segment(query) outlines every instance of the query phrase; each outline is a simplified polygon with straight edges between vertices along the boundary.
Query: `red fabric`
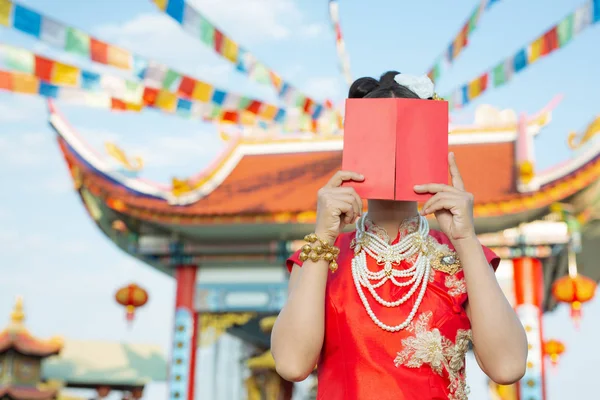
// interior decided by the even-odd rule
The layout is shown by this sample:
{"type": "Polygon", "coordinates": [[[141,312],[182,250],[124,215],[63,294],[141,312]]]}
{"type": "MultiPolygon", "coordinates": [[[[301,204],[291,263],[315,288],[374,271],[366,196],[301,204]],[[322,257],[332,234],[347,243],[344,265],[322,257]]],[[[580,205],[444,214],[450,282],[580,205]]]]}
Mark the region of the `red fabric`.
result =
{"type": "Polygon", "coordinates": [[[92,60],[104,64],[108,64],[108,44],[93,38],[91,38],[90,45],[90,51],[92,60]]]}
{"type": "Polygon", "coordinates": [[[46,58],[36,55],[35,58],[35,75],[39,78],[47,82],[51,82],[52,78],[52,73],[54,62],[46,58]]]}
{"type": "Polygon", "coordinates": [[[178,91],[178,95],[179,94],[186,97],[187,98],[191,98],[195,87],[196,81],[196,80],[192,78],[187,76],[183,76],[180,83],[178,91]]]}
{"type": "MultiPolygon", "coordinates": [[[[403,339],[415,336],[414,331],[404,330],[394,333],[387,332],[376,326],[369,317],[357,293],[351,271],[353,252],[349,247],[355,233],[341,235],[336,242],[341,251],[338,259],[339,269],[327,279],[325,317],[326,322],[324,343],[318,365],[318,400],[350,400],[354,399],[401,400],[445,399],[450,397],[450,380],[447,371],[443,370],[441,376],[426,363],[419,367],[411,367],[401,364],[397,366],[394,362],[398,352],[403,351],[403,339]]],[[[470,329],[470,323],[463,306],[467,299],[466,293],[451,294],[451,288],[446,285],[446,277],[465,279],[462,269],[452,276],[440,271],[434,272],[434,281],[430,283],[413,322],[430,311],[428,331],[438,329],[441,335],[455,343],[457,331],[470,329]]],[[[371,308],[380,320],[389,325],[397,325],[404,321],[412,309],[416,295],[398,308],[387,308],[374,301],[371,295],[364,289],[371,308]]],[[[404,295],[404,289],[387,283],[375,290],[385,299],[389,301],[398,299],[404,295]]],[[[491,250],[482,247],[488,261],[495,270],[500,260],[491,250]]],[[[446,235],[436,231],[431,231],[431,235],[440,243],[453,248],[446,235]]],[[[296,252],[287,262],[288,269],[292,268],[293,264],[302,265],[296,252]]],[[[369,268],[374,271],[380,267],[368,256],[369,268]]],[[[409,267],[404,262],[401,267],[409,267]]]]}

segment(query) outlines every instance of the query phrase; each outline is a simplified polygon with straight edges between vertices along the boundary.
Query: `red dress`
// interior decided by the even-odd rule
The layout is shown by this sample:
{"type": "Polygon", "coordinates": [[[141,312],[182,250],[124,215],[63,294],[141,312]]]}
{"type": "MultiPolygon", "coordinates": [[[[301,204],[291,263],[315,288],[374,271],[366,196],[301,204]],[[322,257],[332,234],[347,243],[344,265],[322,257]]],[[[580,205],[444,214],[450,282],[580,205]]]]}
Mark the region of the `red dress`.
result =
{"type": "MultiPolygon", "coordinates": [[[[460,400],[467,399],[468,390],[465,379],[465,357],[471,338],[470,323],[464,308],[467,298],[464,274],[449,239],[443,233],[431,230],[429,239],[439,251],[431,256],[432,276],[422,302],[409,328],[394,333],[385,331],[374,324],[358,296],[351,271],[351,261],[355,252],[350,248],[356,233],[347,233],[339,236],[335,244],[341,249],[338,258],[339,269],[328,277],[326,288],[325,321],[325,338],[318,364],[318,400],[412,400],[441,399],[460,400]]],[[[411,311],[417,296],[413,297],[399,307],[387,308],[377,303],[367,291],[367,298],[373,311],[382,322],[388,325],[397,325],[403,322],[411,311]]],[[[407,289],[387,282],[376,291],[384,300],[393,301],[401,297],[407,289]]],[[[492,251],[484,247],[484,252],[489,263],[495,270],[500,260],[492,251]]],[[[297,251],[287,262],[288,270],[295,264],[302,265],[297,251]]],[[[367,257],[369,269],[374,271],[381,268],[371,257],[367,257]]],[[[399,232],[393,243],[397,242],[406,231],[414,227],[403,228],[405,232],[399,232]]],[[[395,268],[407,268],[413,260],[408,260],[395,268]]],[[[372,226],[368,228],[383,237],[384,233],[372,226]]]]}

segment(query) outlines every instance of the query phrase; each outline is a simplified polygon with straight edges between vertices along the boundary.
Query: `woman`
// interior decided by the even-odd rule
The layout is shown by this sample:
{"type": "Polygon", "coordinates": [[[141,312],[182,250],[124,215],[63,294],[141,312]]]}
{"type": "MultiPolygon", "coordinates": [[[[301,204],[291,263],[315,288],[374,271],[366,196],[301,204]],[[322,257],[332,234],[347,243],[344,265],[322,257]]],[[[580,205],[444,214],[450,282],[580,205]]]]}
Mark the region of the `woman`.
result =
{"type": "MultiPolygon", "coordinates": [[[[318,399],[329,400],[375,399],[379,400],[466,399],[468,394],[464,367],[465,355],[471,341],[478,364],[491,379],[502,384],[512,384],[524,375],[528,343],[521,324],[496,281],[494,273],[500,260],[494,253],[480,244],[475,234],[473,216],[473,197],[465,189],[452,152],[449,161],[452,185],[425,183],[414,188],[417,193],[433,193],[419,214],[416,202],[368,200],[368,213],[362,214],[362,200],[352,188],[341,186],[344,181],[360,181],[364,179],[359,173],[340,171],[318,193],[316,231],[302,250],[287,260],[291,272],[288,301],[279,316],[272,332],[272,350],[278,373],[288,381],[301,381],[308,377],[318,362],[318,399]],[[424,215],[435,214],[441,232],[430,230],[424,215]],[[356,222],[356,232],[341,233],[344,226],[356,222]],[[336,273],[328,273],[331,266],[338,267],[336,273]]],[[[360,78],[350,87],[349,98],[434,98],[432,83],[389,71],[378,81],[371,78],[360,78]]]]}

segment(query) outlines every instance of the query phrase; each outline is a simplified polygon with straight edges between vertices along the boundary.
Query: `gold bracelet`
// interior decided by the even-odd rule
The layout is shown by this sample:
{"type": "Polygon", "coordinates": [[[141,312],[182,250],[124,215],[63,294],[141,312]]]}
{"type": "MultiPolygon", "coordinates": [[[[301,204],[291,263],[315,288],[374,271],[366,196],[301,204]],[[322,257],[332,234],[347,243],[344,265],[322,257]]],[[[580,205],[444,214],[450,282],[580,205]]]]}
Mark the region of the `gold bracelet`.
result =
{"type": "Polygon", "coordinates": [[[339,255],[340,249],[321,240],[316,234],[312,233],[313,234],[306,235],[304,239],[307,243],[302,248],[299,257],[303,262],[309,259],[314,262],[316,262],[322,259],[329,262],[329,270],[333,273],[339,268],[336,260],[338,255],[339,255]]]}

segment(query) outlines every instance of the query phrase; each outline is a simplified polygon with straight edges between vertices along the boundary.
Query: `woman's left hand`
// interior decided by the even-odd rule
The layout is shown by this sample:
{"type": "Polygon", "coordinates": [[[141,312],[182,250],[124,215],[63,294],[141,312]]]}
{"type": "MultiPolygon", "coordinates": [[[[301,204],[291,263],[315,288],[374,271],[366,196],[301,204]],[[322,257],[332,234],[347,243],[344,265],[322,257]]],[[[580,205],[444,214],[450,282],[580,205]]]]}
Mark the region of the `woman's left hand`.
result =
{"type": "Polygon", "coordinates": [[[474,196],[465,190],[463,181],[456,163],[454,153],[449,153],[449,168],[452,181],[452,186],[441,184],[430,184],[418,185],[414,187],[415,192],[420,193],[430,193],[434,194],[424,205],[421,212],[424,215],[434,213],[442,232],[452,241],[456,241],[476,237],[474,226],[473,210],[474,196]]]}

